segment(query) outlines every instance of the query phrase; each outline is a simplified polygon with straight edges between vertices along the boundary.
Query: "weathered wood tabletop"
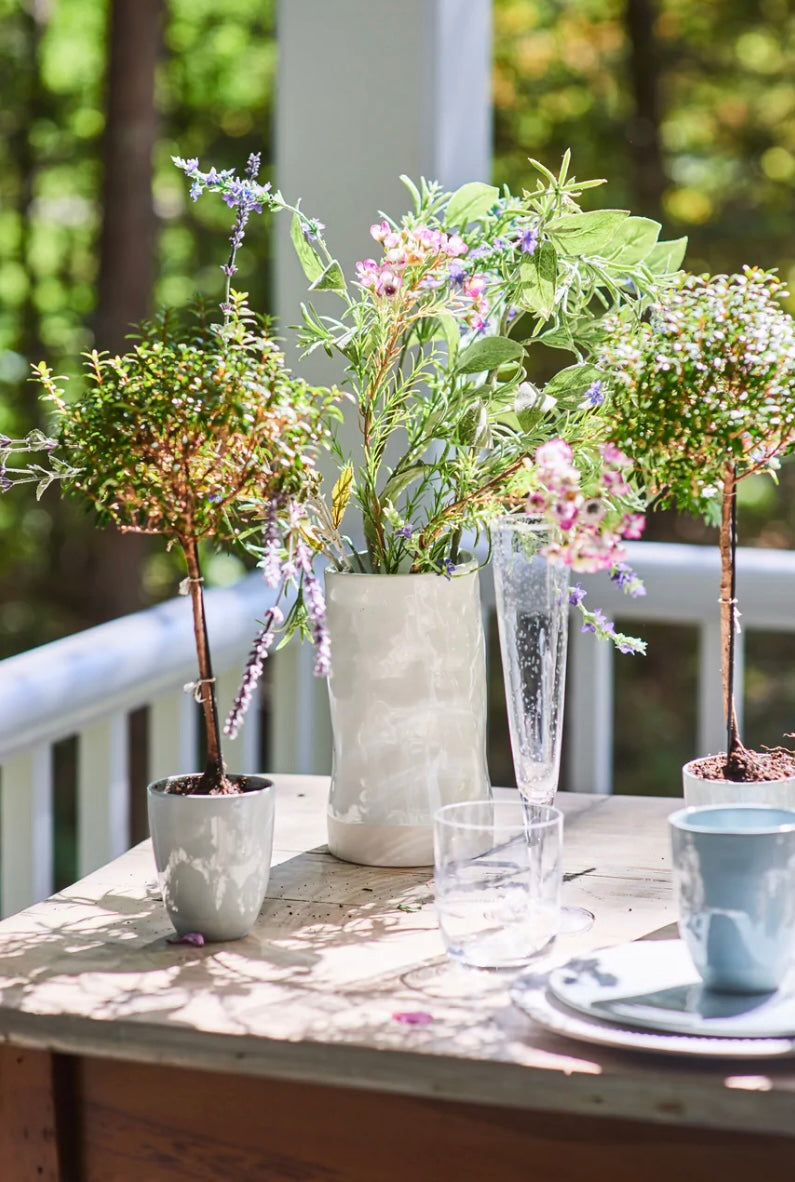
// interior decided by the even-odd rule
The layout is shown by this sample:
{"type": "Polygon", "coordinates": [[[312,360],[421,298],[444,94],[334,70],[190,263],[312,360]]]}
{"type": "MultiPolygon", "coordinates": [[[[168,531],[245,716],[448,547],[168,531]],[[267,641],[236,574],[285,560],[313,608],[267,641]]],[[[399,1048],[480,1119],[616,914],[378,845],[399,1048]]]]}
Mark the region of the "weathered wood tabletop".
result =
{"type": "MultiPolygon", "coordinates": [[[[43,1178],[71,1179],[66,1159],[84,1163],[74,1177],[98,1179],[264,1178],[366,1180],[437,1177],[480,1178],[473,1129],[498,1138],[505,1162],[491,1150],[489,1178],[509,1178],[531,1146],[540,1164],[539,1137],[556,1167],[533,1178],[579,1179],[576,1153],[606,1152],[612,1178],[651,1178],[681,1166],[676,1146],[692,1161],[703,1153],[730,1178],[752,1160],[771,1177],[795,1148],[781,1136],[795,1133],[795,1063],[766,1061],[710,1063],[593,1047],[545,1032],[512,1006],[504,987],[447,965],[435,919],[429,870],[376,870],[339,863],[324,850],[326,779],[279,775],[274,863],[267,900],[255,930],[243,941],[197,948],[166,943],[172,929],[157,896],[149,844],[145,843],[59,895],[0,924],[0,1072],[0,1161],[46,1161],[43,1178]],[[450,1173],[418,1167],[407,1146],[423,1161],[443,1128],[450,1173]],[[340,1130],[363,1120],[366,1149],[357,1157],[340,1130]],[[204,1144],[206,1171],[188,1169],[184,1144],[204,1144]],[[252,1131],[233,1095],[264,1105],[252,1131]],[[409,1026],[394,1015],[418,1010],[432,1018],[424,1025],[409,1026]],[[32,1133],[26,1112],[34,1101],[42,1119],[32,1133]],[[267,1110],[271,1124],[263,1143],[256,1140],[267,1110]],[[25,1147],[14,1121],[27,1121],[25,1147]],[[378,1157],[385,1127],[391,1148],[378,1157]]],[[[559,962],[592,947],[674,932],[666,819],[677,803],[671,800],[560,795],[565,815],[566,902],[583,904],[597,915],[591,932],[560,938],[554,955],[559,962]]],[[[1,1172],[0,1179],[25,1182],[27,1174],[1,1172]]]]}

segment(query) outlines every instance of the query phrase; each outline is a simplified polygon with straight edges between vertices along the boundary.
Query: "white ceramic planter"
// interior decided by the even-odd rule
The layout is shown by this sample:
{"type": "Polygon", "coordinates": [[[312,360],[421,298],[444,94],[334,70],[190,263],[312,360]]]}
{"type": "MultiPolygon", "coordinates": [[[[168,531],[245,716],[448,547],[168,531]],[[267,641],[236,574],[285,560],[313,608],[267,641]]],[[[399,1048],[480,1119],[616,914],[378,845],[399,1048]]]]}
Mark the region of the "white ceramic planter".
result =
{"type": "Polygon", "coordinates": [[[474,564],[449,580],[436,574],[375,575],[326,572],[327,617],[331,643],[330,705],[333,734],[333,764],[328,816],[328,835],[330,852],[347,861],[376,866],[424,866],[433,864],[432,814],[442,803],[490,797],[486,750],[486,666],[477,572],[474,564]]]}
{"type": "Polygon", "coordinates": [[[683,766],[683,785],[685,804],[691,806],[738,804],[762,804],[795,809],[795,776],[780,780],[751,783],[740,783],[724,780],[709,780],[696,776],[691,769],[696,760],[683,766]]]}
{"type": "MultiPolygon", "coordinates": [[[[186,795],[166,792],[170,780],[160,780],[148,786],[149,823],[161,891],[168,914],[178,934],[197,932],[212,941],[241,939],[253,925],[261,908],[269,879],[274,827],[274,791],[271,782],[260,776],[247,776],[248,791],[235,795],[186,795]]],[[[229,776],[233,782],[242,777],[229,776]]]]}

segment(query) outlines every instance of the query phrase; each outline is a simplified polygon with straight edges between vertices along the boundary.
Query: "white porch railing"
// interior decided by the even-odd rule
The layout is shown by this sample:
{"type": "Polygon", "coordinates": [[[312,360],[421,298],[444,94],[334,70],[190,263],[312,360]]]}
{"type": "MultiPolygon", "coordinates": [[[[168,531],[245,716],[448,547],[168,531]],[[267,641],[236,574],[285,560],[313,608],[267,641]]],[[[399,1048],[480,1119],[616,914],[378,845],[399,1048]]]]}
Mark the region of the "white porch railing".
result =
{"type": "MultiPolygon", "coordinates": [[[[81,876],[123,851],[129,843],[128,713],[149,705],[148,768],[150,779],[198,767],[198,709],[181,687],[196,676],[190,607],[182,598],[147,611],[106,624],[0,663],[0,880],[3,914],[9,914],[50,893],[53,883],[52,745],[68,736],[77,736],[77,871],[81,876]]],[[[639,627],[645,621],[691,623],[700,634],[700,680],[696,709],[699,751],[720,749],[723,733],[719,684],[720,652],[717,622],[718,556],[715,548],[644,543],[631,546],[630,561],[647,583],[647,597],[631,601],[601,576],[583,579],[594,603],[639,627]]],[[[253,709],[239,739],[225,748],[231,770],[255,770],[262,762],[271,771],[327,771],[330,755],[325,686],[311,677],[311,647],[291,645],[273,657],[270,740],[262,758],[257,711],[253,709]]],[[[570,640],[570,687],[567,707],[568,789],[608,793],[612,784],[613,656],[610,648],[573,628],[570,640]]],[[[269,593],[256,573],[233,588],[208,593],[208,616],[222,713],[230,706],[256,625],[267,607],[269,593]]],[[[795,551],[740,550],[738,586],[744,628],[795,632],[795,551]]],[[[484,612],[494,610],[490,569],[481,572],[484,612]]],[[[743,632],[737,649],[742,670],[743,632]]]]}

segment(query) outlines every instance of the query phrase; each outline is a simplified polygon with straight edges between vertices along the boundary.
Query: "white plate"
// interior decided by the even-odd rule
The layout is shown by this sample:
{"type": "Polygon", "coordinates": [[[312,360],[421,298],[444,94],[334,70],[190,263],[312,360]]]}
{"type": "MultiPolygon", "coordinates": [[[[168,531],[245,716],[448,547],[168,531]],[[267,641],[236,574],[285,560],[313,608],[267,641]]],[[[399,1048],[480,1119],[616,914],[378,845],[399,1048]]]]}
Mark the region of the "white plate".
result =
{"type": "Polygon", "coordinates": [[[598,951],[588,956],[574,959],[550,973],[548,987],[553,996],[570,1008],[602,1020],[675,1033],[717,1038],[795,1038],[795,1000],[790,985],[774,993],[737,995],[717,993],[704,988],[682,940],[633,942],[598,951]]]}
{"type": "MultiPolygon", "coordinates": [[[[795,1056],[795,1037],[718,1037],[696,1034],[682,1034],[641,1029],[615,1017],[608,1020],[595,1016],[590,1012],[578,1013],[554,996],[548,986],[548,976],[529,972],[517,978],[510,991],[515,1004],[543,1027],[572,1039],[599,1045],[669,1054],[730,1058],[762,1058],[795,1056]]],[[[657,963],[674,964],[677,956],[681,967],[681,951],[674,947],[680,941],[647,941],[621,947],[641,948],[647,966],[653,958],[657,963]]],[[[588,976],[593,977],[593,971],[611,973],[610,956],[616,949],[608,949],[574,961],[562,969],[553,970],[553,977],[589,961],[588,976]]]]}

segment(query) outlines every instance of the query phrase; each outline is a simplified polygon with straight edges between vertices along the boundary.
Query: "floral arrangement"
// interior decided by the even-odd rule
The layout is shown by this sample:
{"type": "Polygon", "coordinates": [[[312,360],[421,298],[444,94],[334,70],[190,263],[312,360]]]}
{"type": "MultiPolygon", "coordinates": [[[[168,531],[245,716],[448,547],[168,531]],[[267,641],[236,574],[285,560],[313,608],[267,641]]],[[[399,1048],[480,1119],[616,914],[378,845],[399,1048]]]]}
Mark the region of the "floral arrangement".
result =
{"type": "MultiPolygon", "coordinates": [[[[637,320],[667,284],[681,261],[685,242],[658,242],[660,225],[620,210],[583,211],[577,201],[583,191],[601,183],[570,178],[568,152],[557,177],[535,161],[537,186],[519,197],[485,184],[471,183],[452,193],[404,178],[413,206],[399,221],[382,218],[369,231],[380,252],[359,262],[351,286],[327,247],[322,224],[293,211],[292,241],[312,289],[329,289],[342,302],[338,316],[321,315],[310,303],[303,307],[300,341],[307,354],[319,349],[345,360],[345,388],[355,409],[357,441],[347,444],[345,429],[334,434],[340,472],[329,506],[315,511],[315,543],[340,569],[455,573],[464,532],[485,530],[490,520],[528,495],[527,510],[536,514],[548,507],[563,536],[553,553],[579,570],[608,569],[625,589],[641,594],[640,581],[626,571],[620,539],[639,536],[643,520],[626,459],[611,444],[612,424],[603,407],[608,372],[599,361],[602,318],[622,312],[637,320]],[[359,506],[365,535],[363,548],[343,528],[350,503],[359,506]]],[[[587,627],[635,652],[643,647],[621,636],[601,614],[582,611],[587,627]]]]}
{"type": "MultiPolygon", "coordinates": [[[[122,357],[92,352],[86,359],[87,390],[73,403],[62,396],[62,382],[42,363],[34,374],[58,412],[57,443],[65,458],[64,486],[89,502],[101,524],[113,524],[123,531],[158,534],[183,552],[188,575],[181,590],[191,597],[199,676],[191,687],[203,710],[207,747],[205,772],[197,782],[186,781],[186,791],[221,793],[236,790],[225,775],[213,671],[205,615],[200,543],[206,540],[236,541],[254,523],[284,530],[297,561],[279,571],[282,590],[290,579],[302,584],[323,662],[322,594],[300,537],[302,504],[316,493],[316,454],[326,441],[335,392],[313,389],[287,372],[283,357],[269,335],[267,322],[250,310],[245,296],[231,290],[231,282],[248,218],[268,191],[256,182],[259,160],[252,156],[243,179],[228,174],[231,206],[235,211],[221,323],[201,303],[182,316],[167,312],[140,326],[133,347],[122,357]]],[[[226,731],[233,732],[253,689],[252,661],[226,731]]],[[[254,654],[265,651],[280,610],[274,605],[255,643],[254,654]]]]}
{"type": "Polygon", "coordinates": [[[675,504],[720,526],[721,579],[720,598],[723,697],[727,724],[727,752],[717,773],[734,780],[777,779],[795,762],[786,752],[748,752],[741,742],[734,705],[734,646],[739,617],[736,596],[736,499],[738,482],[756,472],[774,476],[780,457],[795,450],[795,321],[781,305],[787,290],[774,273],[748,267],[735,276],[682,276],[653,311],[651,319],[628,332],[625,321],[617,317],[605,342],[602,361],[617,378],[611,403],[614,414],[614,437],[637,462],[652,496],[662,505],[675,504]]]}

